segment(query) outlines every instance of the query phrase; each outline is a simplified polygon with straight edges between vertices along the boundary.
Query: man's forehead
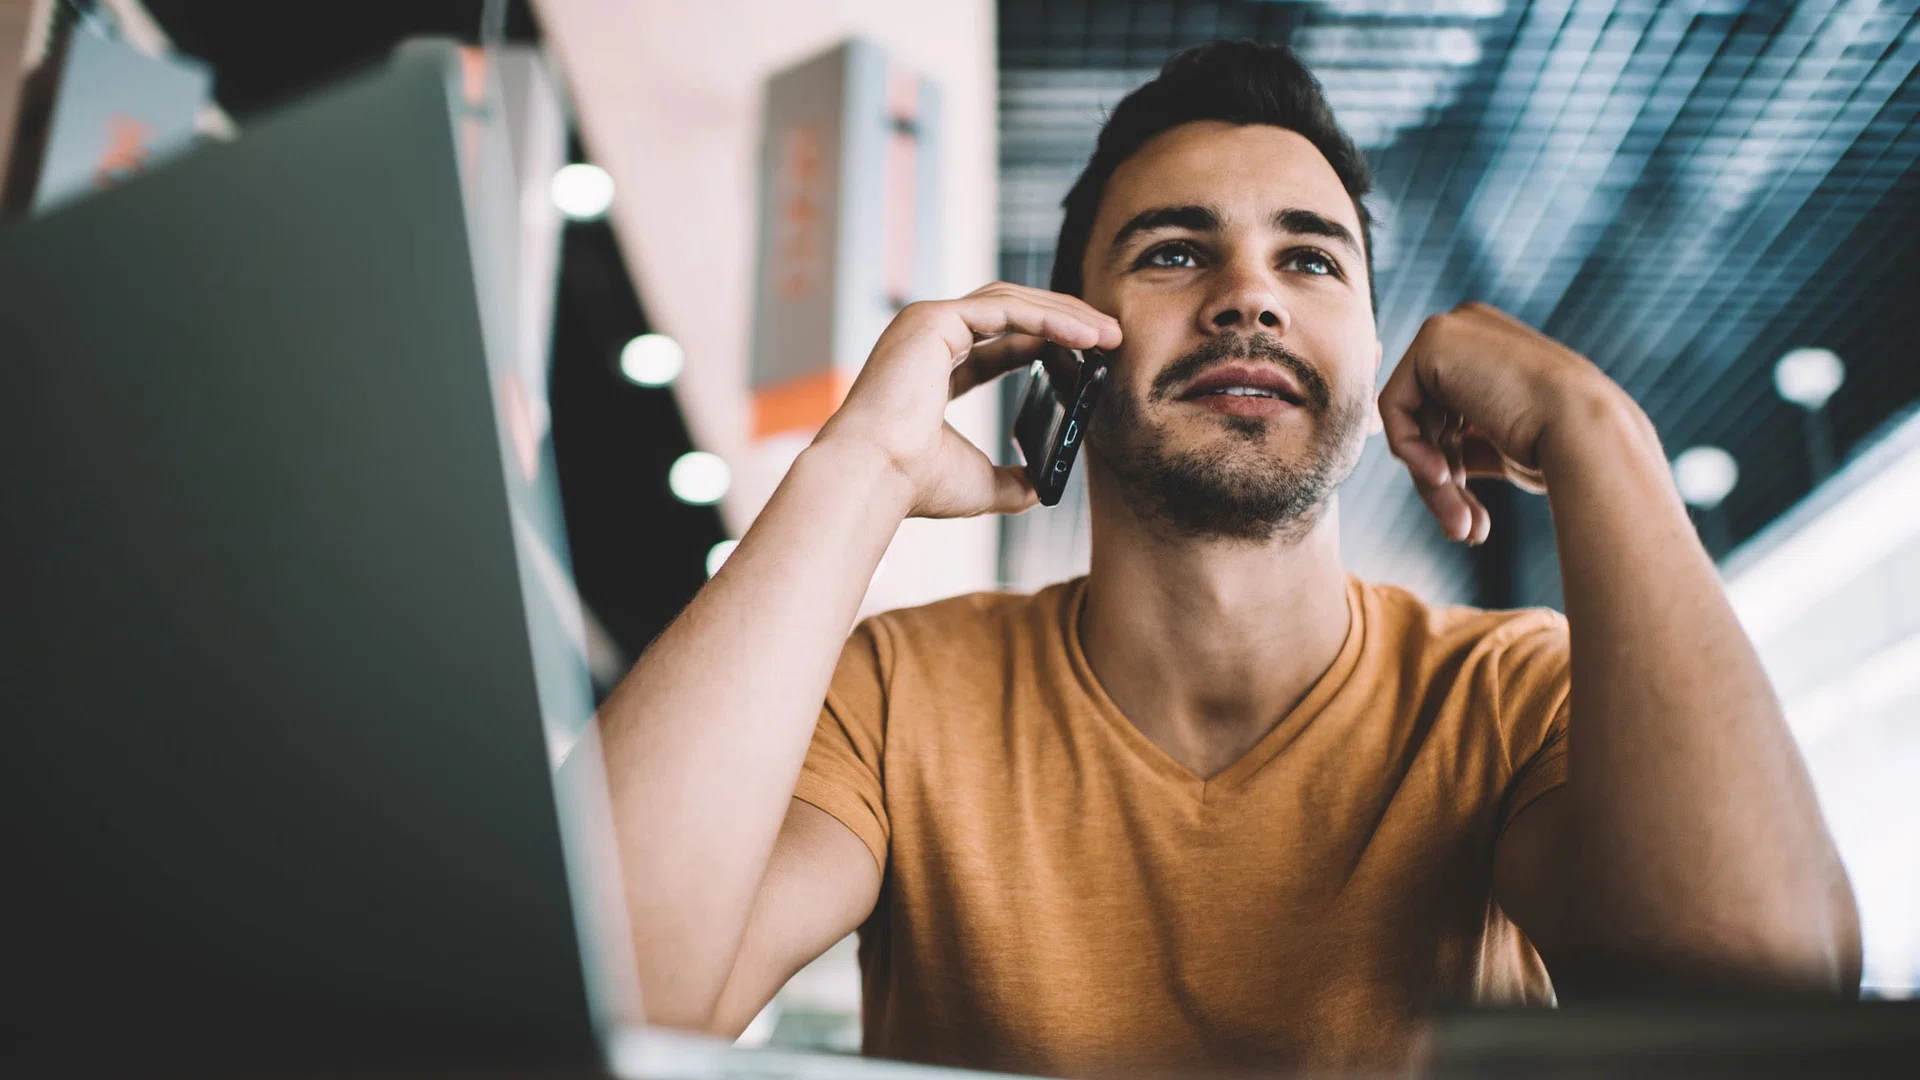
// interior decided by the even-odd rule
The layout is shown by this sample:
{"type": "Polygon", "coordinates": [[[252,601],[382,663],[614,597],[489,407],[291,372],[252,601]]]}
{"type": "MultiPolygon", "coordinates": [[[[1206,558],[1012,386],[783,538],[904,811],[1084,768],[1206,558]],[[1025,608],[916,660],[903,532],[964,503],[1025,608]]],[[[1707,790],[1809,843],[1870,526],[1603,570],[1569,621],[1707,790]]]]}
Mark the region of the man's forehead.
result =
{"type": "Polygon", "coordinates": [[[1311,141],[1294,131],[1265,124],[1234,124],[1222,121],[1195,121],[1159,133],[1117,168],[1106,186],[1094,231],[1096,244],[1140,211],[1167,205],[1205,205],[1229,223],[1265,223],[1277,208],[1297,207],[1316,211],[1358,233],[1359,223],[1353,204],[1333,167],[1311,141]]]}

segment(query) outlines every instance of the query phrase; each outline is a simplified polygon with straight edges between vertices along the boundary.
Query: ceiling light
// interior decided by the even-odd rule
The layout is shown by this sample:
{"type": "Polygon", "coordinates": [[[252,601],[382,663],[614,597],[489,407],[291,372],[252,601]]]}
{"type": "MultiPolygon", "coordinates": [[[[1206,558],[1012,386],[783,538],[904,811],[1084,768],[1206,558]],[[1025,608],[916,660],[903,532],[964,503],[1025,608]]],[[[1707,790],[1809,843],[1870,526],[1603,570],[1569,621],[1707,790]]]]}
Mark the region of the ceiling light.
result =
{"type": "Polygon", "coordinates": [[[1674,459],[1672,465],[1675,482],[1683,499],[1689,504],[1704,510],[1715,509],[1730,493],[1738,482],[1738,466],[1731,454],[1721,448],[1712,446],[1695,446],[1684,451],[1674,459]]]}
{"type": "Polygon", "coordinates": [[[713,545],[707,554],[705,563],[708,576],[713,577],[738,545],[738,541],[733,539],[727,539],[713,545]]]}
{"type": "Polygon", "coordinates": [[[613,180],[605,170],[593,164],[576,163],[564,166],[555,173],[550,185],[550,193],[555,206],[568,218],[575,221],[591,221],[604,217],[611,204],[614,192],[613,180]]]}
{"type": "Polygon", "coordinates": [[[661,387],[671,384],[684,368],[684,350],[674,339],[661,334],[649,333],[632,338],[622,349],[620,356],[620,370],[627,379],[640,386],[661,387]]]}
{"type": "Polygon", "coordinates": [[[1805,409],[1814,410],[1822,408],[1844,381],[1845,371],[1843,362],[1832,350],[1821,348],[1796,348],[1783,355],[1774,367],[1775,386],[1782,398],[1805,409]]]}
{"type": "Polygon", "coordinates": [[[730,470],[726,462],[718,456],[704,451],[692,451],[680,456],[671,466],[668,479],[671,492],[683,502],[695,505],[714,505],[724,497],[730,485],[730,470]]]}

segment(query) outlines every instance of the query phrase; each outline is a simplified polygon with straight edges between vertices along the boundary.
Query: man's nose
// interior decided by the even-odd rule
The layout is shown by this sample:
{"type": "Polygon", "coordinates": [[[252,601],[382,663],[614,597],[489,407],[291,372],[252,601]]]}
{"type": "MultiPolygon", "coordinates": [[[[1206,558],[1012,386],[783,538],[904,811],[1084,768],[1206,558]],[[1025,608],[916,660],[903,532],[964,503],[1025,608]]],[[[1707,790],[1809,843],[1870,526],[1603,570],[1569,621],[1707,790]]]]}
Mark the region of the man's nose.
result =
{"type": "Polygon", "coordinates": [[[1250,335],[1262,329],[1280,335],[1286,334],[1289,315],[1265,269],[1228,267],[1217,291],[1202,313],[1202,333],[1215,333],[1228,329],[1250,335]]]}

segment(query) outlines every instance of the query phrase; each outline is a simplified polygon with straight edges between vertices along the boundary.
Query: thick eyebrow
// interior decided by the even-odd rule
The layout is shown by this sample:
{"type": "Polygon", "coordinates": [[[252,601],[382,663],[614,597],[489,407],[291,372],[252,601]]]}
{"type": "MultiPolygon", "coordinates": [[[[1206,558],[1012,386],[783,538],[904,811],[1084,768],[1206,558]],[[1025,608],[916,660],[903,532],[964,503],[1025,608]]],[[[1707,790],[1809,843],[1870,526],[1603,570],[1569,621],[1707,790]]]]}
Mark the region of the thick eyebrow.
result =
{"type": "Polygon", "coordinates": [[[1211,208],[1198,205],[1182,205],[1148,209],[1136,215],[1119,229],[1109,247],[1109,257],[1117,255],[1128,241],[1141,232],[1173,228],[1202,233],[1219,232],[1222,220],[1211,208]]]}
{"type": "MultiPolygon", "coordinates": [[[[1165,229],[1182,229],[1199,233],[1216,233],[1223,227],[1219,215],[1209,207],[1198,205],[1182,205],[1148,209],[1136,215],[1118,230],[1109,248],[1109,257],[1116,256],[1130,240],[1140,233],[1165,229]]],[[[1350,230],[1340,223],[1312,210],[1292,207],[1275,211],[1270,220],[1274,230],[1300,235],[1323,237],[1345,247],[1356,257],[1363,257],[1359,243],[1350,230]]]]}
{"type": "Polygon", "coordinates": [[[1314,211],[1300,208],[1287,208],[1275,212],[1271,220],[1272,226],[1278,231],[1326,238],[1346,247],[1356,257],[1362,257],[1360,246],[1350,230],[1341,224],[1314,211]]]}

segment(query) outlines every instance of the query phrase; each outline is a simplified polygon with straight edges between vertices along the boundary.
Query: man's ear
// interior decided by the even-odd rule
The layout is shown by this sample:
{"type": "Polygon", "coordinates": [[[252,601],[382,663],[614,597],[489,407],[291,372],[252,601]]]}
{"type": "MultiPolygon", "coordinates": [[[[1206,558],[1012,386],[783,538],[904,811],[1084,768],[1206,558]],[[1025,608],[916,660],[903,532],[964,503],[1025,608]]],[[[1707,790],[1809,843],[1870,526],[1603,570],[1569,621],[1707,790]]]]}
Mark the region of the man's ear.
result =
{"type": "MultiPolygon", "coordinates": [[[[1368,412],[1368,436],[1380,434],[1384,431],[1384,423],[1379,408],[1378,393],[1369,397],[1368,412]]],[[[1384,345],[1376,338],[1376,355],[1374,367],[1375,385],[1379,387],[1379,374],[1383,358],[1384,345]]]]}

